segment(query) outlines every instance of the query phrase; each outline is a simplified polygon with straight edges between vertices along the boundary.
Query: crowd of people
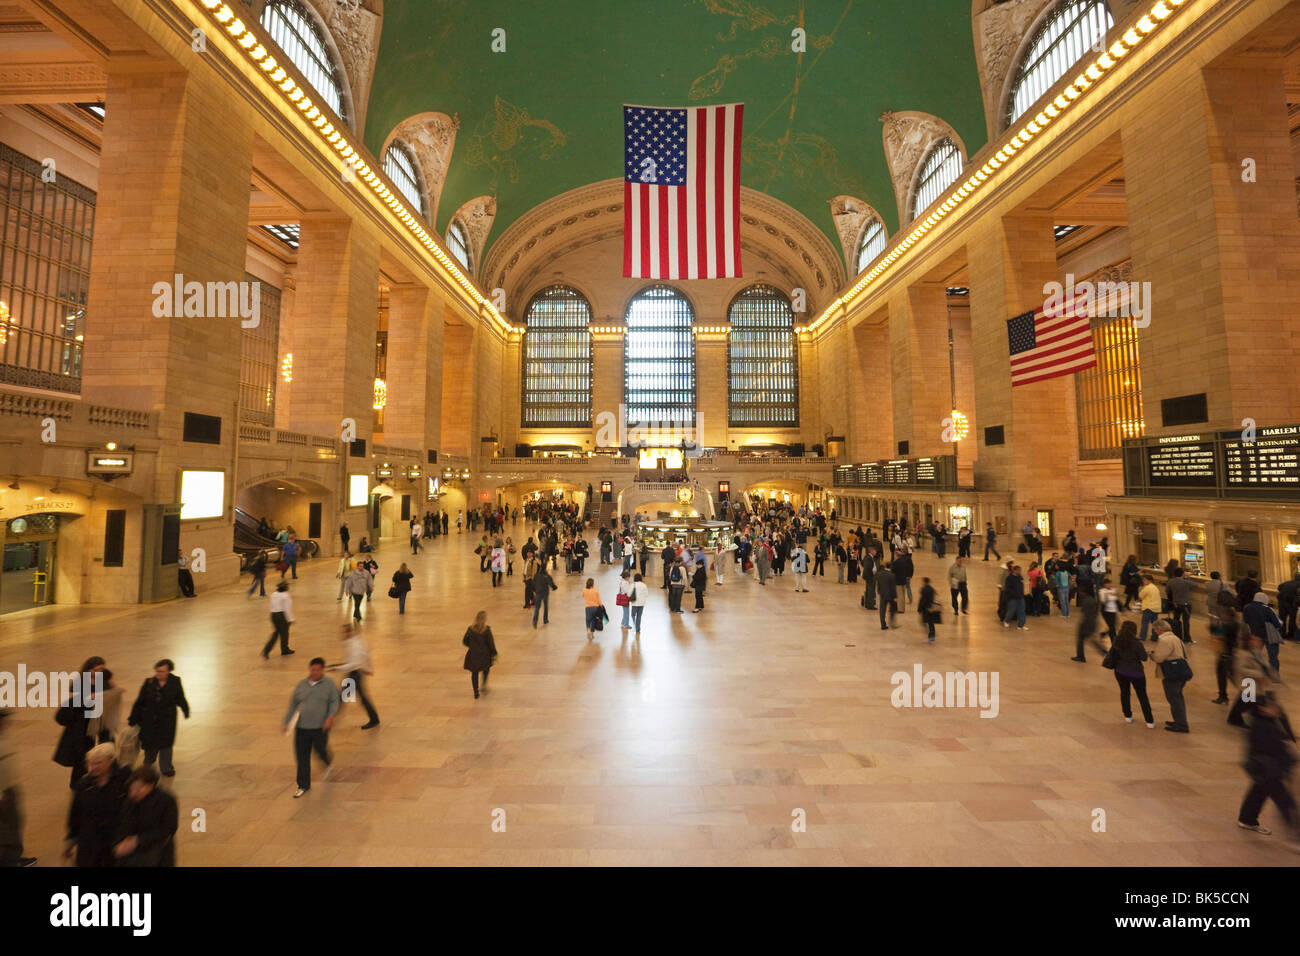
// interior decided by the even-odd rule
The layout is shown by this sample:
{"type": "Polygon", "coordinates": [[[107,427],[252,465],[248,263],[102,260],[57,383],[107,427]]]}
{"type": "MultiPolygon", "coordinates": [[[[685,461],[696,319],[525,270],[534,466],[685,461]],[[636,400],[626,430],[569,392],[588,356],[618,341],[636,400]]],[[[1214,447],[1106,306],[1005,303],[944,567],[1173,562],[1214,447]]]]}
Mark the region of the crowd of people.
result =
{"type": "MultiPolygon", "coordinates": [[[[733,534],[704,549],[676,539],[651,547],[637,516],[622,515],[596,529],[592,541],[600,564],[620,567],[614,602],[624,640],[640,641],[650,593],[650,561],[660,558],[656,575],[668,614],[681,613],[684,593],[694,591],[694,613],[704,612],[706,590],[735,576],[762,586],[788,581],[802,595],[833,566],[835,584],[861,588],[859,606],[877,616],[881,630],[899,629],[899,614],[915,610],[921,637],[935,644],[947,605],[955,618],[971,613],[967,560],[972,560],[972,531],[966,526],[956,532],[957,553],[947,567],[948,599],[928,576],[914,586],[917,537],[928,537],[931,554],[946,561],[949,530],[937,522],[922,531],[890,518],[879,527],[842,527],[834,511],[759,500],[731,510],[733,534]]],[[[1185,651],[1196,625],[1189,570],[1171,560],[1158,586],[1154,569],[1143,569],[1134,555],[1112,569],[1107,539],[1081,545],[1071,531],[1045,560],[1041,535],[1026,524],[1019,558],[1002,560],[991,524],[984,532],[985,555],[998,559],[997,596],[988,600],[1004,627],[1028,631],[1028,617],[1073,619],[1074,661],[1085,664],[1090,646],[1115,676],[1124,721],[1134,723],[1133,696],[1147,728],[1157,727],[1145,665],[1154,664],[1170,713],[1167,732],[1190,733],[1184,690],[1193,676],[1185,651]]],[[[63,728],[53,759],[71,770],[67,854],[82,866],[175,864],[176,800],[158,785],[158,771],[172,777],[178,712],[189,718],[189,705],[171,660],[160,660],[137,694],[124,728],[120,727],[122,692],[101,657],[86,660],[81,672],[102,677],[103,699],[99,717],[67,701],[55,716],[63,728]]],[[[1239,827],[1266,834],[1258,813],[1271,798],[1300,842],[1300,817],[1288,785],[1297,740],[1273,689],[1280,681],[1280,650],[1285,641],[1297,639],[1300,575],[1280,586],[1276,611],[1253,570],[1231,583],[1213,571],[1208,581],[1203,624],[1214,652],[1217,690],[1213,703],[1228,706],[1226,722],[1245,730],[1249,787],[1238,813],[1239,827]]],[[[354,558],[346,525],[340,527],[339,602],[347,595],[353,620],[342,627],[342,662],[330,667],[318,656],[293,691],[283,723],[292,737],[297,767],[295,798],[311,789],[313,755],[330,769],[329,734],[343,701],[358,700],[368,716],[363,731],[380,725],[379,713],[364,688],[373,672],[369,650],[361,635],[362,608],[371,601],[379,565],[364,537],[354,558]],[[346,698],[326,671],[342,671],[346,698]]],[[[582,581],[590,553],[584,533],[592,522],[573,503],[537,500],[523,504],[531,533],[519,549],[524,611],[532,610],[532,626],[547,625],[559,564],[582,581]]],[[[516,549],[504,525],[517,522],[518,509],[483,507],[455,519],[482,533],[475,551],[494,588],[513,575],[516,549]]],[[[475,700],[486,693],[498,646],[483,610],[461,637],[475,700]]],[[[294,616],[289,582],[281,579],[270,598],[271,635],[261,651],[265,659],[278,641],[281,655],[294,654],[288,639],[294,616]]],[[[596,640],[611,618],[595,576],[586,576],[581,593],[586,639],[596,640]]],[[[7,819],[18,819],[16,787],[0,773],[0,862],[32,862],[4,838],[7,819]]],[[[449,514],[431,512],[410,522],[413,555],[421,553],[421,540],[447,533],[449,514]]],[[[405,562],[393,573],[390,594],[403,614],[414,574],[405,562]]],[[[255,568],[250,598],[264,575],[255,568]]],[[[0,757],[6,746],[0,719],[0,757]]]]}

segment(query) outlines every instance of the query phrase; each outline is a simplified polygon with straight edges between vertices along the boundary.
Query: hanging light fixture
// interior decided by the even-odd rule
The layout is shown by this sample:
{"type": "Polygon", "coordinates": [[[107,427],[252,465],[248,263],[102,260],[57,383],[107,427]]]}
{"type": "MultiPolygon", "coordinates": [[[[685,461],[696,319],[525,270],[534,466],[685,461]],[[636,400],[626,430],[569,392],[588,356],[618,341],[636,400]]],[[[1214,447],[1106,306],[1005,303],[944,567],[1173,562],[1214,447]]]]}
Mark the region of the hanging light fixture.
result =
{"type": "Polygon", "coordinates": [[[291,383],[293,379],[293,353],[289,352],[284,355],[281,365],[281,370],[282,380],[286,383],[291,383]]]}
{"type": "Polygon", "coordinates": [[[381,410],[386,407],[387,399],[387,388],[384,380],[377,377],[374,381],[374,391],[373,410],[381,410]]]}

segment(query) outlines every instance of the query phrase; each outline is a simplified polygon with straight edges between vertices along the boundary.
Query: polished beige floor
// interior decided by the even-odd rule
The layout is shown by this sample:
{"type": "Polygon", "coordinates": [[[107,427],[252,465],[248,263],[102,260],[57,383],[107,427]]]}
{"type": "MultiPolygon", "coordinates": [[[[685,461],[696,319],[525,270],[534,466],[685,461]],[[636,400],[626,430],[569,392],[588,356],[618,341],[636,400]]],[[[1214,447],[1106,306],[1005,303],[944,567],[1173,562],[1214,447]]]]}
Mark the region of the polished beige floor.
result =
{"type": "MultiPolygon", "coordinates": [[[[915,614],[899,616],[900,629],[882,633],[875,615],[858,608],[859,588],[814,578],[809,595],[796,593],[789,577],[762,586],[729,573],[724,587],[710,587],[705,613],[669,616],[656,588],[639,649],[608,628],[594,644],[585,640],[579,579],[558,574],[550,626],[533,631],[517,576],[495,591],[471,551],[477,536],[451,534],[414,559],[398,540],[383,543],[379,586],[364,625],[377,668],[370,686],[383,726],[363,733],[360,705],[346,705],[330,739],[337,757],[334,775],[295,801],[293,758],[279,726],[290,692],[316,653],[337,661],[342,610],[330,560],[306,563],[295,586],[294,657],[262,662],[258,652],[269,631],[267,602],[198,582],[199,598],[143,607],[59,607],[0,618],[0,668],[73,669],[91,652],[105,656],[131,698],[158,656],[174,658],[194,712],[180,727],[172,788],[181,806],[181,865],[673,864],[834,865],[1201,865],[1292,864],[1274,808],[1263,817],[1277,832],[1266,838],[1237,829],[1234,816],[1244,789],[1241,738],[1214,704],[1213,662],[1203,640],[1190,651],[1196,677],[1187,692],[1192,733],[1185,737],[1122,722],[1114,678],[1097,663],[1072,664],[1073,629],[1062,620],[1031,619],[1028,634],[1005,630],[992,618],[994,564],[972,564],[973,614],[956,622],[947,614],[936,646],[928,646],[915,614]],[[1000,714],[985,720],[973,709],[902,709],[891,706],[891,673],[924,669],[999,672],[1000,714]],[[474,701],[462,662],[464,628],[478,609],[487,609],[501,655],[488,694],[474,701]],[[417,574],[405,617],[386,595],[388,575],[405,559],[417,574]],[[792,830],[795,810],[805,811],[806,833],[792,830]],[[1105,833],[1092,829],[1097,809],[1105,811],[1105,833]]],[[[28,809],[27,850],[56,865],[68,795],[66,770],[50,761],[59,732],[50,711],[26,711],[7,722],[19,741],[28,809]]],[[[595,569],[612,614],[617,571],[595,569]]],[[[943,578],[939,559],[921,554],[917,574],[943,578]]],[[[1158,726],[1170,716],[1157,682],[1151,681],[1158,726]]]]}

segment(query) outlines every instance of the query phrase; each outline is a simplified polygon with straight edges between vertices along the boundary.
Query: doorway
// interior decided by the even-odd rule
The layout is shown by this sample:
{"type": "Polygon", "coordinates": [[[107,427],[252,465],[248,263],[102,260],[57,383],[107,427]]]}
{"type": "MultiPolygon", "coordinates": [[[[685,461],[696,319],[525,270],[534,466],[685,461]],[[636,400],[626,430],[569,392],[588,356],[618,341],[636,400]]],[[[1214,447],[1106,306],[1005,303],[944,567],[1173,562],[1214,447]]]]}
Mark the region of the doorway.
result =
{"type": "Polygon", "coordinates": [[[36,514],[9,520],[5,528],[3,559],[3,571],[0,575],[0,614],[33,608],[53,603],[54,577],[59,519],[58,514],[36,514]]]}

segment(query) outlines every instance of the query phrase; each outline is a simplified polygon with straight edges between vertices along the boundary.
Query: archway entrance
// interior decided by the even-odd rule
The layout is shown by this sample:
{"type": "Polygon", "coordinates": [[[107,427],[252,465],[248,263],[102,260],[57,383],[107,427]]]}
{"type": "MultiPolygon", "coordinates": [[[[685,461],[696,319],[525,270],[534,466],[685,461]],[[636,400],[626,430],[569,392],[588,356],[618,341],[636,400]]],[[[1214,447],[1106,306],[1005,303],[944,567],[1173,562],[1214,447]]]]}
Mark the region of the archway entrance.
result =
{"type": "Polygon", "coordinates": [[[53,603],[60,514],[37,513],[11,519],[6,523],[3,552],[3,571],[0,575],[0,614],[42,606],[53,603]]]}

